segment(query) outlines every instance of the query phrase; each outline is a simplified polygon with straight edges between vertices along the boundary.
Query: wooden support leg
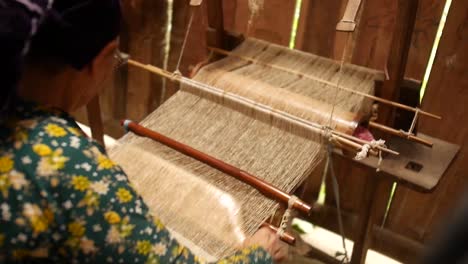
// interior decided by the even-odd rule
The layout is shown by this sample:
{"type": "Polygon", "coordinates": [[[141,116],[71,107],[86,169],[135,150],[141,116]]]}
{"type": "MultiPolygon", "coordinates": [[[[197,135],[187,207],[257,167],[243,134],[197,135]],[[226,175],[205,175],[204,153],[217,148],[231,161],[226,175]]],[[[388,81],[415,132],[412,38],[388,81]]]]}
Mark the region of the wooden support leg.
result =
{"type": "Polygon", "coordinates": [[[103,124],[102,120],[100,107],[99,96],[96,96],[91,100],[87,106],[87,111],[88,121],[90,126],[93,139],[94,139],[100,143],[101,145],[105,147],[104,142],[104,137],[103,124]]]}
{"type": "Polygon", "coordinates": [[[364,196],[362,205],[362,209],[359,216],[359,220],[356,227],[355,234],[356,234],[353,249],[351,260],[351,264],[361,264],[365,263],[366,256],[368,247],[369,248],[372,229],[372,226],[374,221],[373,217],[376,210],[377,204],[375,199],[378,195],[377,188],[380,181],[378,173],[377,175],[369,175],[367,182],[364,196]]]}

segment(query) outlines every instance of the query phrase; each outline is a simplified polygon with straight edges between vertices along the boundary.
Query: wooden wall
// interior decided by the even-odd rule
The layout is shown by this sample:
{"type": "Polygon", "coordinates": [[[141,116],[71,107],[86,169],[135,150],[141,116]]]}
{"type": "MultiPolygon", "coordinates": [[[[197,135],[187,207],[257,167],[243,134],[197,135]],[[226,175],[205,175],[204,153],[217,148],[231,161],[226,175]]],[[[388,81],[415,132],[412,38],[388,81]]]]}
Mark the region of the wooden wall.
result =
{"type": "MultiPolygon", "coordinates": [[[[466,88],[468,84],[466,75],[468,23],[466,17],[468,0],[453,0],[453,4],[422,108],[444,116],[443,122],[422,119],[419,130],[455,143],[463,144],[468,131],[459,125],[467,121],[465,103],[468,99],[466,88]]],[[[167,25],[169,21],[167,1],[139,0],[126,0],[125,5],[125,29],[121,43],[122,49],[138,60],[163,67],[167,61],[167,69],[173,71],[177,62],[190,13],[187,0],[173,0],[172,29],[170,33],[169,53],[164,52],[167,25]]],[[[433,193],[420,194],[403,187],[398,188],[384,228],[413,242],[417,248],[431,237],[435,228],[460,195],[466,182],[468,170],[465,159],[467,148],[463,147],[461,155],[433,193]]],[[[177,85],[169,83],[136,69],[124,69],[118,72],[101,99],[106,132],[118,137],[121,133],[117,124],[118,119],[128,117],[138,120],[154,110],[162,102],[177,91],[177,85]]],[[[397,11],[397,0],[363,0],[365,6],[360,10],[358,31],[352,36],[353,44],[346,61],[384,71],[391,44],[393,28],[397,11]]],[[[250,15],[247,0],[220,0],[223,4],[225,29],[286,46],[289,45],[296,0],[266,0],[266,6],[255,19],[248,33],[247,26],[250,15]]],[[[332,58],[339,58],[343,48],[343,35],[335,31],[336,22],[342,17],[347,0],[303,0],[295,48],[332,58]]],[[[405,76],[421,80],[424,74],[445,2],[440,0],[420,0],[419,8],[405,76]]],[[[363,191],[366,187],[366,177],[371,177],[362,170],[341,162],[336,168],[341,189],[340,196],[342,208],[348,213],[355,215],[360,213],[363,191]]],[[[180,69],[185,75],[207,56],[205,31],[207,23],[205,7],[195,11],[193,28],[187,44],[187,49],[180,69]]],[[[405,262],[414,262],[415,256],[407,256],[408,252],[398,252],[387,250],[388,244],[370,245],[405,262]]],[[[382,208],[376,223],[382,222],[392,183],[388,182],[379,187],[382,194],[382,208]]],[[[307,191],[311,199],[318,196],[321,179],[318,173],[312,181],[307,191]]],[[[326,228],[336,229],[335,217],[322,222],[326,228]]],[[[327,195],[326,206],[334,207],[335,202],[333,196],[327,195]]],[[[352,225],[347,225],[347,236],[354,237],[352,225]]]]}
{"type": "Polygon", "coordinates": [[[428,119],[421,120],[419,128],[423,132],[448,141],[460,144],[462,148],[458,156],[433,193],[423,194],[412,191],[404,187],[399,187],[395,194],[395,198],[387,224],[387,228],[418,241],[426,241],[431,238],[433,232],[457,203],[461,194],[465,192],[468,185],[468,147],[465,143],[468,139],[468,109],[466,105],[468,98],[468,77],[467,73],[468,59],[468,1],[462,0],[453,0],[452,7],[449,13],[446,25],[428,84],[426,93],[423,102],[423,108],[431,112],[437,113],[443,116],[443,120],[439,121],[428,119]]]}

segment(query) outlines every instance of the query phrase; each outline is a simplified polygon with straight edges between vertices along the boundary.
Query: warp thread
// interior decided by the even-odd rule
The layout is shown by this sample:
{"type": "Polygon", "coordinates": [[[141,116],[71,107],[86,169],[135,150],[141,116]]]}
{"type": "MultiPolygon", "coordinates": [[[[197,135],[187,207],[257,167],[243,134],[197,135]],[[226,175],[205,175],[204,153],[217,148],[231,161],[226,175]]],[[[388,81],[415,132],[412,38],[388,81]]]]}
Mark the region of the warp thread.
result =
{"type": "MultiPolygon", "coordinates": [[[[181,89],[156,111],[148,116],[141,124],[254,174],[287,192],[293,191],[317,166],[323,158],[323,150],[319,141],[334,138],[329,128],[316,135],[298,125],[272,114],[268,109],[285,112],[289,115],[320,124],[327,124],[330,103],[337,103],[333,118],[332,128],[343,133],[351,134],[357,123],[356,114],[345,115],[340,112],[353,113],[362,112],[368,102],[360,96],[352,95],[335,101],[334,86],[302,79],[296,75],[251,64],[233,57],[229,57],[206,66],[200,70],[194,80],[221,89],[217,95],[194,89],[192,83],[183,84],[181,89]],[[248,108],[234,100],[225,100],[227,92],[269,107],[260,112],[257,107],[248,108]]],[[[121,145],[110,152],[112,158],[122,165],[130,179],[153,212],[170,228],[217,259],[235,251],[235,242],[254,233],[265,219],[276,211],[277,204],[246,185],[208,166],[156,142],[128,133],[121,141],[121,145]],[[208,227],[205,223],[218,223],[208,227]]],[[[235,50],[236,54],[257,58],[262,61],[290,68],[335,83],[338,77],[337,70],[339,66],[334,61],[288,49],[258,40],[248,39],[235,50]]],[[[346,65],[343,69],[341,80],[347,87],[367,93],[372,93],[375,74],[365,69],[346,65]]],[[[283,231],[291,217],[291,210],[284,217],[282,227],[283,231]]],[[[171,77],[175,79],[181,77],[176,71],[171,77]]]]}

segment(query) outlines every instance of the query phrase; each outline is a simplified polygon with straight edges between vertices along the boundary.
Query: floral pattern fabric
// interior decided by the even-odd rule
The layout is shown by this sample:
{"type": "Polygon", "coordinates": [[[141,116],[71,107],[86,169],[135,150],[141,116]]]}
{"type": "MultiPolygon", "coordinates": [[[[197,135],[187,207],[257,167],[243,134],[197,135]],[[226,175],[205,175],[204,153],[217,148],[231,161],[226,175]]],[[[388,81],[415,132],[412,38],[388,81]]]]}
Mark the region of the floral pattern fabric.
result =
{"type": "MultiPolygon", "coordinates": [[[[161,222],[150,215],[145,204],[131,186],[125,174],[120,167],[110,160],[101,146],[83,134],[73,119],[65,113],[48,109],[31,104],[22,103],[18,108],[16,117],[10,119],[10,123],[0,126],[0,262],[33,259],[43,259],[56,262],[127,263],[199,263],[203,261],[190,253],[188,249],[177,243],[170,235],[161,222]]],[[[252,247],[240,251],[218,263],[272,263],[271,257],[261,248],[252,247]]]]}

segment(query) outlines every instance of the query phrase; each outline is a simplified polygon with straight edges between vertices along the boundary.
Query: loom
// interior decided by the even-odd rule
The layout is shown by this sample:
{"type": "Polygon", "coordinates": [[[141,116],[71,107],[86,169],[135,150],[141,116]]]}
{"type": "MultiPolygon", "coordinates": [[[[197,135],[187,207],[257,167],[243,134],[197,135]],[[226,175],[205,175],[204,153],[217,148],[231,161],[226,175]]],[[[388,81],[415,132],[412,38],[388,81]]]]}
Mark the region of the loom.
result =
{"type": "MultiPolygon", "coordinates": [[[[414,130],[418,117],[441,118],[436,115],[374,95],[377,84],[386,83],[385,75],[381,72],[289,49],[259,40],[225,33],[219,20],[209,29],[211,61],[200,64],[193,73],[192,78],[184,77],[177,69],[173,72],[141,63],[121,54],[120,59],[132,66],[146,70],[180,84],[180,90],[158,109],[138,124],[127,119],[123,124],[129,133],[119,140],[119,144],[109,151],[110,156],[125,169],[132,183],[153,212],[161,219],[179,240],[197,254],[209,260],[214,260],[230,254],[262,225],[274,229],[283,240],[293,244],[294,238],[285,230],[292,209],[306,215],[312,213],[314,206],[292,194],[327,157],[327,146],[333,147],[332,155],[379,171],[383,174],[429,188],[437,182],[458,150],[456,146],[430,137],[415,135],[414,130]],[[376,103],[415,112],[414,119],[409,131],[401,131],[377,122],[372,117],[372,106],[376,103]],[[356,133],[357,129],[377,129],[393,136],[386,138],[387,142],[361,138],[356,133]],[[269,220],[281,207],[286,210],[278,228],[272,225],[269,220]],[[410,162],[423,165],[425,175],[406,168],[410,162]],[[441,150],[449,154],[437,164],[432,164],[441,150]]],[[[353,19],[361,1],[350,1],[345,16],[336,28],[350,35],[355,26],[353,19]]],[[[194,10],[203,3],[191,0],[193,8],[187,31],[189,35],[194,10]]],[[[220,1],[209,1],[211,11],[221,12],[220,1]]]]}

